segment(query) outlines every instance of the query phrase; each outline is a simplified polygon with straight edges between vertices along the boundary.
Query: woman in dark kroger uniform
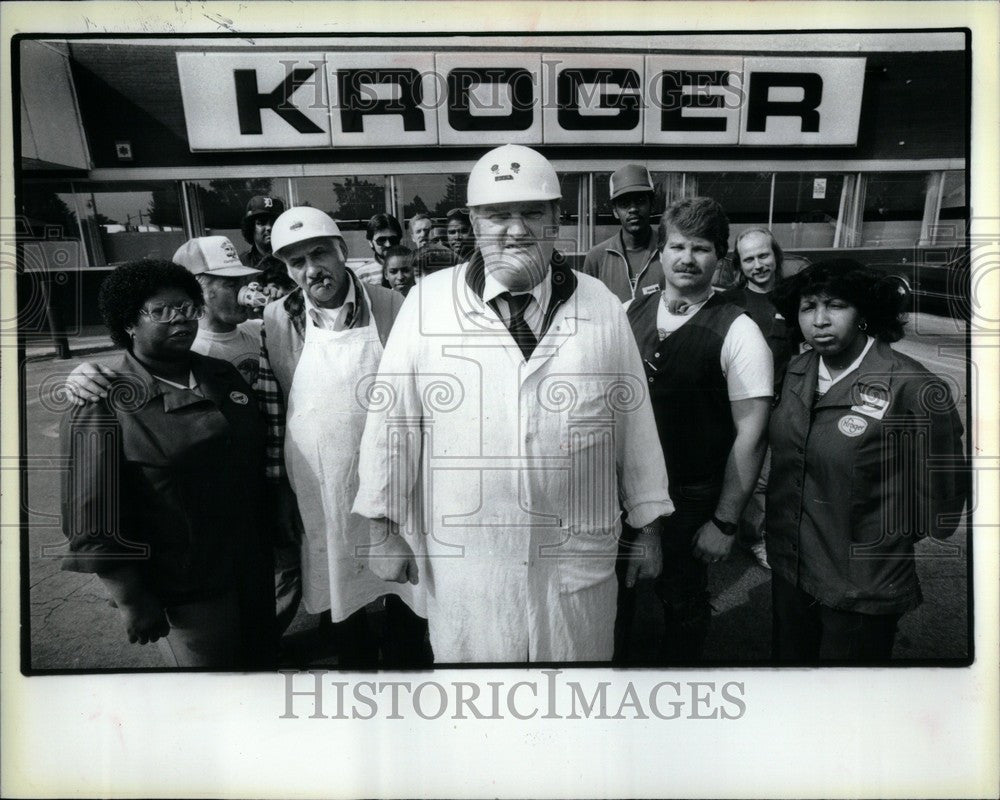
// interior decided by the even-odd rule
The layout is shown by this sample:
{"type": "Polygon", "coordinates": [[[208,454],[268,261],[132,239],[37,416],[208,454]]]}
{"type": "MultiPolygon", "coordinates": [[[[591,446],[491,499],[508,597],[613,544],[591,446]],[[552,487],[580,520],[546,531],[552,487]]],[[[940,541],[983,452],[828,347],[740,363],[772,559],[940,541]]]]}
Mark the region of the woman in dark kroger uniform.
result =
{"type": "Polygon", "coordinates": [[[265,667],[273,662],[275,639],[271,551],[261,529],[264,470],[264,428],[249,387],[232,364],[190,352],[199,317],[204,313],[201,286],[185,268],[167,261],[142,261],[124,264],[106,278],[99,291],[99,309],[114,341],[126,349],[110,366],[117,374],[105,400],[70,410],[64,419],[61,440],[71,462],[63,492],[63,525],[70,547],[62,568],[99,574],[118,609],[130,642],[157,642],[168,666],[215,668],[265,667]]]}
{"type": "Polygon", "coordinates": [[[953,533],[966,496],[965,460],[960,440],[962,429],[948,385],[918,362],[893,350],[888,344],[902,338],[906,294],[899,281],[883,278],[855,261],[840,259],[813,264],[784,284],[776,301],[779,309],[811,349],[793,358],[788,365],[781,397],[770,418],[772,468],[767,499],[767,555],[772,568],[774,658],[782,663],[870,663],[890,660],[898,619],[922,601],[915,567],[914,542],[924,536],[943,538],[953,533]]]}

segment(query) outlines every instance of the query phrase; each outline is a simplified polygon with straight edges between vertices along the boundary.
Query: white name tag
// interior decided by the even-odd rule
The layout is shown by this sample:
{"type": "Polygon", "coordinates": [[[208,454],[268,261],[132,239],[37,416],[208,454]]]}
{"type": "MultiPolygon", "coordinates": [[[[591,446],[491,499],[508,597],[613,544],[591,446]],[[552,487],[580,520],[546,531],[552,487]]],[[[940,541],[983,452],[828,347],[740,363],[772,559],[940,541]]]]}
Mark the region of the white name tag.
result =
{"type": "Polygon", "coordinates": [[[655,285],[643,287],[642,292],[643,296],[651,295],[659,291],[659,287],[655,285]]]}
{"type": "Polygon", "coordinates": [[[881,420],[884,416],[889,404],[889,399],[885,389],[858,385],[861,402],[851,407],[851,411],[863,414],[874,419],[881,420]]]}

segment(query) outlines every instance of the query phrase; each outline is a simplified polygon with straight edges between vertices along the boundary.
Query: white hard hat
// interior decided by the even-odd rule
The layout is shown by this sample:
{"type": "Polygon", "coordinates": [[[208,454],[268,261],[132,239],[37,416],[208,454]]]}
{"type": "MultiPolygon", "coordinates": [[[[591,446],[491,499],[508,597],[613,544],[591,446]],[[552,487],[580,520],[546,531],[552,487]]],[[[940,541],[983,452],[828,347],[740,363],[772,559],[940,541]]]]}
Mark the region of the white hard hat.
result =
{"type": "Polygon", "coordinates": [[[557,174],[548,160],[536,151],[523,145],[509,144],[490,150],[477,162],[470,173],[467,192],[467,205],[472,206],[523,201],[549,201],[561,199],[561,193],[557,174]]]}
{"type": "Polygon", "coordinates": [[[289,209],[276,218],[271,231],[271,243],[273,252],[277,255],[284,247],[313,238],[328,237],[339,238],[343,244],[344,239],[336,222],[325,212],[309,206],[297,206],[289,209]]]}

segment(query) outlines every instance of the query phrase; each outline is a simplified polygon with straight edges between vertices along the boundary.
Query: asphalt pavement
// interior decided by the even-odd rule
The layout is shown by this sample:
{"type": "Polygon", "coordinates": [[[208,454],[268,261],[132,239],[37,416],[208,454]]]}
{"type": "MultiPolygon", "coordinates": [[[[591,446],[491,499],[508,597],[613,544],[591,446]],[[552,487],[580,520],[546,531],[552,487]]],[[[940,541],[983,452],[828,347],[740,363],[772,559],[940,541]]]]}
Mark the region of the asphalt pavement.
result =
{"type": "MultiPolygon", "coordinates": [[[[21,593],[28,603],[26,638],[30,648],[21,663],[36,671],[161,668],[157,647],[128,644],[117,611],[108,604],[106,593],[96,577],[61,571],[58,557],[63,538],[60,528],[59,484],[63,466],[59,456],[58,424],[67,403],[58,388],[63,377],[84,360],[102,361],[110,356],[110,343],[100,331],[90,330],[70,341],[73,358],[57,360],[51,343],[37,342],[24,350],[22,405],[24,444],[22,502],[27,527],[25,584],[21,593]]],[[[918,546],[917,565],[926,601],[902,619],[894,655],[898,660],[963,660],[968,656],[967,537],[962,528],[946,545],[924,542],[918,546]]],[[[759,666],[768,660],[770,633],[770,573],[759,566],[748,552],[736,549],[729,559],[711,569],[710,585],[713,619],[705,657],[714,664],[759,666]]],[[[895,346],[950,379],[966,429],[966,367],[963,324],[946,318],[914,314],[907,339],[895,346]]],[[[317,619],[300,610],[284,641],[285,664],[297,666],[336,666],[336,643],[318,633],[317,619]]],[[[661,636],[661,616],[650,587],[641,587],[631,645],[638,659],[655,657],[661,636]]]]}

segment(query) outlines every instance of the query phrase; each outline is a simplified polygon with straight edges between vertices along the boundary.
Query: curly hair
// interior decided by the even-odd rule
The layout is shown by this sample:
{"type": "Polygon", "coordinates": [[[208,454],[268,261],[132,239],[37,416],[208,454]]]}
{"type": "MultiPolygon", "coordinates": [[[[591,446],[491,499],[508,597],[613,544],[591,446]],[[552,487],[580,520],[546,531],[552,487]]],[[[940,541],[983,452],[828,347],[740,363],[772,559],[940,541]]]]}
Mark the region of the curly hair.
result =
{"type": "Polygon", "coordinates": [[[880,273],[852,259],[838,258],[814,263],[793,276],[784,280],[775,291],[774,303],[787,322],[794,338],[799,342],[804,338],[798,324],[799,303],[802,297],[821,295],[838,298],[854,306],[867,326],[867,333],[881,341],[892,343],[903,338],[910,295],[905,283],[896,276],[880,273]]]}
{"type": "Polygon", "coordinates": [[[742,260],[739,253],[739,243],[747,236],[755,233],[764,235],[768,238],[775,264],[775,281],[780,281],[782,276],[782,266],[784,262],[784,252],[774,235],[768,228],[760,227],[754,227],[743,230],[736,238],[733,245],[736,256],[736,276],[738,285],[746,286],[748,281],[742,267],[742,260]]]}
{"type": "Polygon", "coordinates": [[[98,293],[98,308],[113,342],[120,347],[131,350],[131,339],[125,329],[138,321],[140,311],[147,300],[159,291],[168,288],[176,288],[186,293],[196,305],[202,305],[204,301],[202,288],[196,277],[184,267],[166,260],[143,259],[126,263],[118,267],[103,280],[98,293]]]}
{"type": "Polygon", "coordinates": [[[676,201],[669,205],[662,215],[658,229],[658,249],[662,250],[668,237],[668,230],[672,228],[689,237],[708,239],[713,244],[718,258],[722,258],[728,253],[729,220],[722,206],[710,197],[694,197],[676,201]]]}

